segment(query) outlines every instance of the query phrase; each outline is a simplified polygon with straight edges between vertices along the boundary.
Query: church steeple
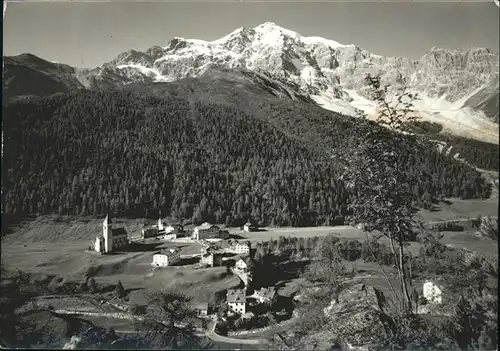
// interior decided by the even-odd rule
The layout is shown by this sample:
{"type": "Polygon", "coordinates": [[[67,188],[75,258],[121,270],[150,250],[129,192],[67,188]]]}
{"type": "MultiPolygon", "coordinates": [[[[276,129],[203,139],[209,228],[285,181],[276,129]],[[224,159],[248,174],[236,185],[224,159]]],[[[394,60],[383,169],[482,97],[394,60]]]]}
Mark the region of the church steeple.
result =
{"type": "Polygon", "coordinates": [[[159,211],[158,227],[158,230],[162,231],[163,229],[164,231],[164,228],[162,220],[162,214],[160,209],[159,211]]]}
{"type": "Polygon", "coordinates": [[[112,222],[108,215],[107,215],[103,222],[103,232],[104,242],[105,252],[111,252],[113,248],[112,247],[112,222]]]}

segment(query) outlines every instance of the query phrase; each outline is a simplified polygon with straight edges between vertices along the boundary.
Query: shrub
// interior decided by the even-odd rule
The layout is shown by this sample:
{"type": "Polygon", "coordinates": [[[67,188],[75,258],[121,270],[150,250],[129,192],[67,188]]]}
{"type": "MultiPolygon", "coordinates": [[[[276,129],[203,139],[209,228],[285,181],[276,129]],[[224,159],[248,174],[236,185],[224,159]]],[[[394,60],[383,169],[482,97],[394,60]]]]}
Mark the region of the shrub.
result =
{"type": "Polygon", "coordinates": [[[494,240],[498,240],[498,219],[494,220],[489,217],[483,217],[481,220],[480,229],[481,233],[485,236],[490,238],[494,240]]]}
{"type": "Polygon", "coordinates": [[[381,264],[388,265],[395,265],[394,258],[390,249],[386,244],[373,239],[369,239],[362,242],[361,247],[361,258],[366,262],[373,262],[375,261],[381,264]]]}
{"type": "Polygon", "coordinates": [[[361,258],[362,252],[362,244],[357,240],[349,240],[345,241],[342,241],[337,243],[340,252],[343,259],[349,261],[354,261],[360,258],[361,258]]]}
{"type": "Polygon", "coordinates": [[[129,312],[135,315],[144,315],[146,312],[146,306],[139,305],[133,304],[135,305],[131,305],[129,309],[129,312]]]}
{"type": "Polygon", "coordinates": [[[90,278],[88,282],[88,287],[91,293],[93,294],[98,292],[99,290],[98,286],[94,278],[90,278]]]}

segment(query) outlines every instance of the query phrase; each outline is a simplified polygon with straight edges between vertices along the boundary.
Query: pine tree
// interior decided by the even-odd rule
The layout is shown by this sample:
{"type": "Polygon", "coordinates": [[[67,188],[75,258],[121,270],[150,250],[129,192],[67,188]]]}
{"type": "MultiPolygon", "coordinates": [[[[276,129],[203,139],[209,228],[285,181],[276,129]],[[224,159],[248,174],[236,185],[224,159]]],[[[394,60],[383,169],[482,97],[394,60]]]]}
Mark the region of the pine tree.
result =
{"type": "Polygon", "coordinates": [[[126,296],[126,292],[121,282],[122,281],[118,281],[118,282],[115,289],[115,296],[118,298],[122,298],[126,296]]]}

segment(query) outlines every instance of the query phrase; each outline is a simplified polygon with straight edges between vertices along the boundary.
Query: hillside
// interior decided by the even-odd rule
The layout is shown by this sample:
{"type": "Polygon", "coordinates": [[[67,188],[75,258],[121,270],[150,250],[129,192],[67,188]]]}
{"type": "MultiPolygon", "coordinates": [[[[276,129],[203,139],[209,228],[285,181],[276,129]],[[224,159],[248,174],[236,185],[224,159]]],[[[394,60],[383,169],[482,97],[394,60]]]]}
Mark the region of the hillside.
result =
{"type": "Polygon", "coordinates": [[[214,76],[219,85],[228,76],[229,81],[240,80],[239,88],[246,87],[249,91],[260,90],[282,98],[304,100],[324,109],[351,116],[355,116],[362,112],[373,118],[375,105],[367,93],[367,87],[363,79],[366,74],[379,74],[383,84],[390,84],[389,97],[395,88],[406,85],[412,93],[418,93],[420,98],[415,105],[416,114],[426,121],[442,125],[441,133],[497,144],[499,136],[498,121],[498,56],[488,48],[459,49],[455,50],[432,48],[417,60],[401,57],[385,57],[370,52],[353,44],[343,44],[322,37],[306,37],[269,21],[253,28],[239,28],[219,39],[210,42],[201,40],[175,37],[164,47],[154,46],[145,51],[129,50],[120,54],[114,59],[98,67],[87,69],[79,69],[65,65],[48,62],[33,55],[25,54],[4,59],[8,63],[4,71],[4,90],[8,96],[27,95],[46,95],[57,92],[67,92],[71,89],[110,89],[131,85],[153,85],[197,78],[208,84],[207,77],[214,76]],[[245,72],[236,78],[231,71],[245,72]]]}
{"type": "MultiPolygon", "coordinates": [[[[124,216],[129,217],[156,217],[158,212],[199,222],[204,220],[237,225],[253,216],[260,224],[283,225],[326,225],[341,221],[350,198],[336,176],[335,165],[329,159],[329,150],[339,146],[355,125],[356,120],[298,102],[294,105],[280,104],[280,99],[266,101],[248,93],[247,101],[259,101],[259,107],[254,106],[254,114],[248,114],[230,104],[208,103],[199,98],[196,103],[173,97],[159,98],[144,94],[119,91],[83,91],[42,98],[26,98],[3,105],[4,124],[3,195],[4,213],[9,216],[56,213],[124,216]]],[[[471,198],[488,196],[489,190],[479,173],[459,162],[439,154],[434,148],[422,146],[411,150],[412,157],[405,161],[405,169],[416,178],[412,185],[417,204],[428,204],[432,197],[447,196],[471,198]]]]}
{"type": "Polygon", "coordinates": [[[31,54],[22,54],[17,56],[7,57],[3,57],[3,96],[7,99],[22,95],[26,95],[47,96],[56,93],[68,92],[75,89],[80,89],[84,88],[77,78],[77,71],[72,67],[67,65],[49,62],[31,54]]]}
{"type": "MultiPolygon", "coordinates": [[[[205,103],[215,103],[230,106],[262,120],[271,123],[285,131],[292,127],[296,128],[301,135],[319,133],[324,134],[322,128],[315,128],[328,120],[340,118],[340,114],[328,111],[313,104],[310,98],[300,94],[300,89],[296,89],[260,74],[247,70],[233,70],[213,69],[196,78],[187,78],[171,82],[130,83],[119,88],[126,91],[139,92],[146,92],[161,98],[168,97],[188,98],[205,103]],[[281,113],[293,111],[295,125],[291,126],[279,117],[281,113]]],[[[443,128],[441,124],[420,121],[414,123],[413,132],[444,143],[445,148],[452,157],[458,153],[460,158],[481,169],[499,171],[499,145],[468,138],[461,137],[448,134],[440,134],[443,128]]],[[[316,140],[313,135],[310,139],[317,146],[316,140]]],[[[349,117],[341,120],[350,121],[349,117]]]]}

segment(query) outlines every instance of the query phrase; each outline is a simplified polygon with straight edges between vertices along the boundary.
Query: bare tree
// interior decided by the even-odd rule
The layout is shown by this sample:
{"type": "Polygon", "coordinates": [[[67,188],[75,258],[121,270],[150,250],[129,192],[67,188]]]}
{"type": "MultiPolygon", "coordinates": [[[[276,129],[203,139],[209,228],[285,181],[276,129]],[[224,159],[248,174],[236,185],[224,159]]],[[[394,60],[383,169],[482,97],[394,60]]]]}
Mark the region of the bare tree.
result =
{"type": "Polygon", "coordinates": [[[410,186],[418,175],[411,174],[402,167],[403,160],[416,158],[417,147],[421,141],[417,136],[408,133],[407,122],[416,120],[413,114],[413,103],[418,97],[407,90],[404,83],[401,88],[390,90],[388,85],[382,87],[380,77],[367,75],[366,79],[371,97],[376,102],[378,110],[377,120],[378,125],[361,117],[343,151],[335,150],[334,155],[337,162],[344,167],[341,171],[344,182],[351,191],[353,198],[350,208],[352,214],[349,218],[352,224],[363,224],[365,232],[372,234],[377,239],[384,237],[390,240],[390,245],[396,264],[400,285],[400,289],[394,289],[389,277],[387,279],[400,304],[401,310],[407,313],[412,313],[412,288],[405,249],[410,241],[415,239],[423,224],[414,218],[413,197],[410,186]]]}
{"type": "Polygon", "coordinates": [[[344,264],[337,245],[339,239],[333,235],[329,235],[322,238],[315,251],[317,259],[309,265],[305,273],[305,277],[310,281],[322,282],[326,287],[329,297],[333,296],[337,303],[339,302],[339,296],[343,287],[343,283],[346,273],[345,265],[344,264]]]}

